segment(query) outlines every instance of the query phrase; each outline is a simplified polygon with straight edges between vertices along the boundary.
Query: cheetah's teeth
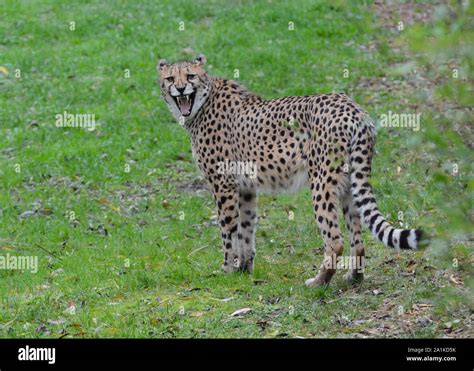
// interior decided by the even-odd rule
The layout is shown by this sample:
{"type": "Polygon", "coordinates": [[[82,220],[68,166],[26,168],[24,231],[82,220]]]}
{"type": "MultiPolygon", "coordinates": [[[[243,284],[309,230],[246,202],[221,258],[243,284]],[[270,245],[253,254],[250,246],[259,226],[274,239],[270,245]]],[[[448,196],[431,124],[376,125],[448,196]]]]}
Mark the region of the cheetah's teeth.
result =
{"type": "Polygon", "coordinates": [[[190,96],[191,95],[183,95],[185,96],[180,96],[176,97],[176,100],[178,107],[183,115],[189,115],[191,110],[192,104],[192,100],[190,96]]]}
{"type": "Polygon", "coordinates": [[[184,103],[186,103],[185,100],[188,101],[189,101],[189,95],[186,95],[183,97],[184,96],[178,97],[177,98],[179,104],[184,103]]]}

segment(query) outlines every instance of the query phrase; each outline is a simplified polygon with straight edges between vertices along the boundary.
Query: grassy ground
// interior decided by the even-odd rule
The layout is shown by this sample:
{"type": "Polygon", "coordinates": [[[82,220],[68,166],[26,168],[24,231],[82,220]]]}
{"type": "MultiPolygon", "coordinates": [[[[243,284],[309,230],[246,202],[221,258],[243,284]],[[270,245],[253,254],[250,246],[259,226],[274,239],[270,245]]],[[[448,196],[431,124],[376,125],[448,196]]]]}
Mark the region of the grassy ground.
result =
{"type": "MultiPolygon", "coordinates": [[[[414,101],[426,121],[435,121],[416,92],[406,89],[387,90],[387,85],[398,87],[409,79],[391,66],[406,62],[408,56],[389,46],[393,35],[371,6],[340,2],[235,2],[231,7],[218,1],[130,1],[76,1],[62,4],[52,1],[7,1],[0,25],[0,221],[0,255],[33,255],[39,258],[39,271],[34,273],[0,269],[0,337],[396,337],[471,336],[472,302],[469,298],[471,245],[462,235],[449,248],[459,264],[453,266],[434,246],[425,251],[397,253],[382,246],[365,232],[368,257],[366,280],[360,287],[347,287],[339,272],[328,289],[307,289],[303,280],[313,276],[322,259],[322,242],[312,216],[310,192],[278,197],[262,196],[259,200],[260,221],[257,236],[257,257],[254,275],[224,275],[218,271],[221,263],[220,240],[213,203],[192,161],[189,140],[185,131],[173,121],[158,93],[155,66],[159,56],[174,60],[204,52],[208,57],[209,73],[232,78],[238,68],[239,79],[264,97],[346,91],[376,117],[389,111],[412,112],[414,101]],[[94,131],[54,126],[56,113],[94,113],[98,127],[94,131]],[[234,318],[231,314],[240,308],[252,308],[249,313],[234,318]]],[[[433,147],[425,145],[422,132],[394,128],[379,130],[372,182],[380,208],[395,224],[401,211],[406,226],[423,226],[431,233],[450,222],[450,210],[443,207],[448,193],[454,205],[464,198],[469,176],[464,170],[448,188],[440,187],[437,181],[452,158],[434,156],[433,147]]]]}

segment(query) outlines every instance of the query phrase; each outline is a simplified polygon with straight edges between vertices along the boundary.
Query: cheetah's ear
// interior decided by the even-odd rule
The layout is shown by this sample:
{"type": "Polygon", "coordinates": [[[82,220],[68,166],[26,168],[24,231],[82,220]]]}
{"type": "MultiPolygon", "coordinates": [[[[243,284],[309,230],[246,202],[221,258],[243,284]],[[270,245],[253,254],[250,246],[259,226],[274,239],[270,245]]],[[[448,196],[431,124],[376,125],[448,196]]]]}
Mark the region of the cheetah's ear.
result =
{"type": "Polygon", "coordinates": [[[158,62],[157,68],[158,72],[162,70],[165,66],[169,65],[168,61],[165,59],[160,59],[158,62]]]}
{"type": "Polygon", "coordinates": [[[194,63],[201,66],[204,66],[206,62],[206,58],[204,54],[200,54],[195,58],[194,63]]]}

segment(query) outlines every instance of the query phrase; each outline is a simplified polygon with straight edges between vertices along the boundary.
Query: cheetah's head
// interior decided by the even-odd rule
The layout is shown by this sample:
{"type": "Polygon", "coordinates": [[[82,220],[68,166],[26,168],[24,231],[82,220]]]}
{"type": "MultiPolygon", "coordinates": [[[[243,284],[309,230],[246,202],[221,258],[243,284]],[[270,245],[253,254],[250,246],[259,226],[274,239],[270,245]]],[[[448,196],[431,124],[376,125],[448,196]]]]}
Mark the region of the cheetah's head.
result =
{"type": "Polygon", "coordinates": [[[163,59],[158,62],[159,81],[161,93],[174,117],[179,120],[183,117],[186,120],[193,117],[197,113],[204,103],[209,94],[210,82],[209,78],[204,68],[206,59],[204,55],[200,54],[194,61],[183,61],[172,64],[163,59]]]}

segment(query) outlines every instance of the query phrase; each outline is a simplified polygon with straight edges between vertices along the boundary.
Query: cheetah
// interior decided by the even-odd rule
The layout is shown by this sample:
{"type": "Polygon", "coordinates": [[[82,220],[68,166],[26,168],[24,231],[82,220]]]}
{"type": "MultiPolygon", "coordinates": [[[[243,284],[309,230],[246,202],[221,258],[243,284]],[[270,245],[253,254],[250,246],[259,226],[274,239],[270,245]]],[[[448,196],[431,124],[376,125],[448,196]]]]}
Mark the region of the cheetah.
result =
{"type": "MultiPolygon", "coordinates": [[[[369,182],[375,137],[374,123],[367,112],[346,95],[333,93],[304,96],[289,96],[268,101],[251,92],[238,82],[209,76],[204,68],[206,59],[201,53],[195,60],[170,63],[163,59],[157,63],[161,93],[171,113],[187,130],[191,139],[193,156],[210,185],[217,207],[224,259],[222,269],[226,272],[252,272],[256,253],[255,242],[257,193],[294,192],[304,186],[310,186],[315,217],[324,242],[324,258],[316,276],[305,281],[307,286],[328,285],[338,266],[334,264],[343,252],[343,240],[338,220],[338,206],[342,208],[350,239],[350,258],[364,259],[365,251],[361,236],[362,224],[366,225],[375,237],[387,246],[399,249],[415,249],[421,244],[423,235],[421,229],[396,229],[380,213],[369,182]],[[256,171],[230,171],[226,163],[253,163],[256,171]]],[[[354,283],[363,280],[363,269],[353,266],[348,269],[345,279],[354,283]]]]}

